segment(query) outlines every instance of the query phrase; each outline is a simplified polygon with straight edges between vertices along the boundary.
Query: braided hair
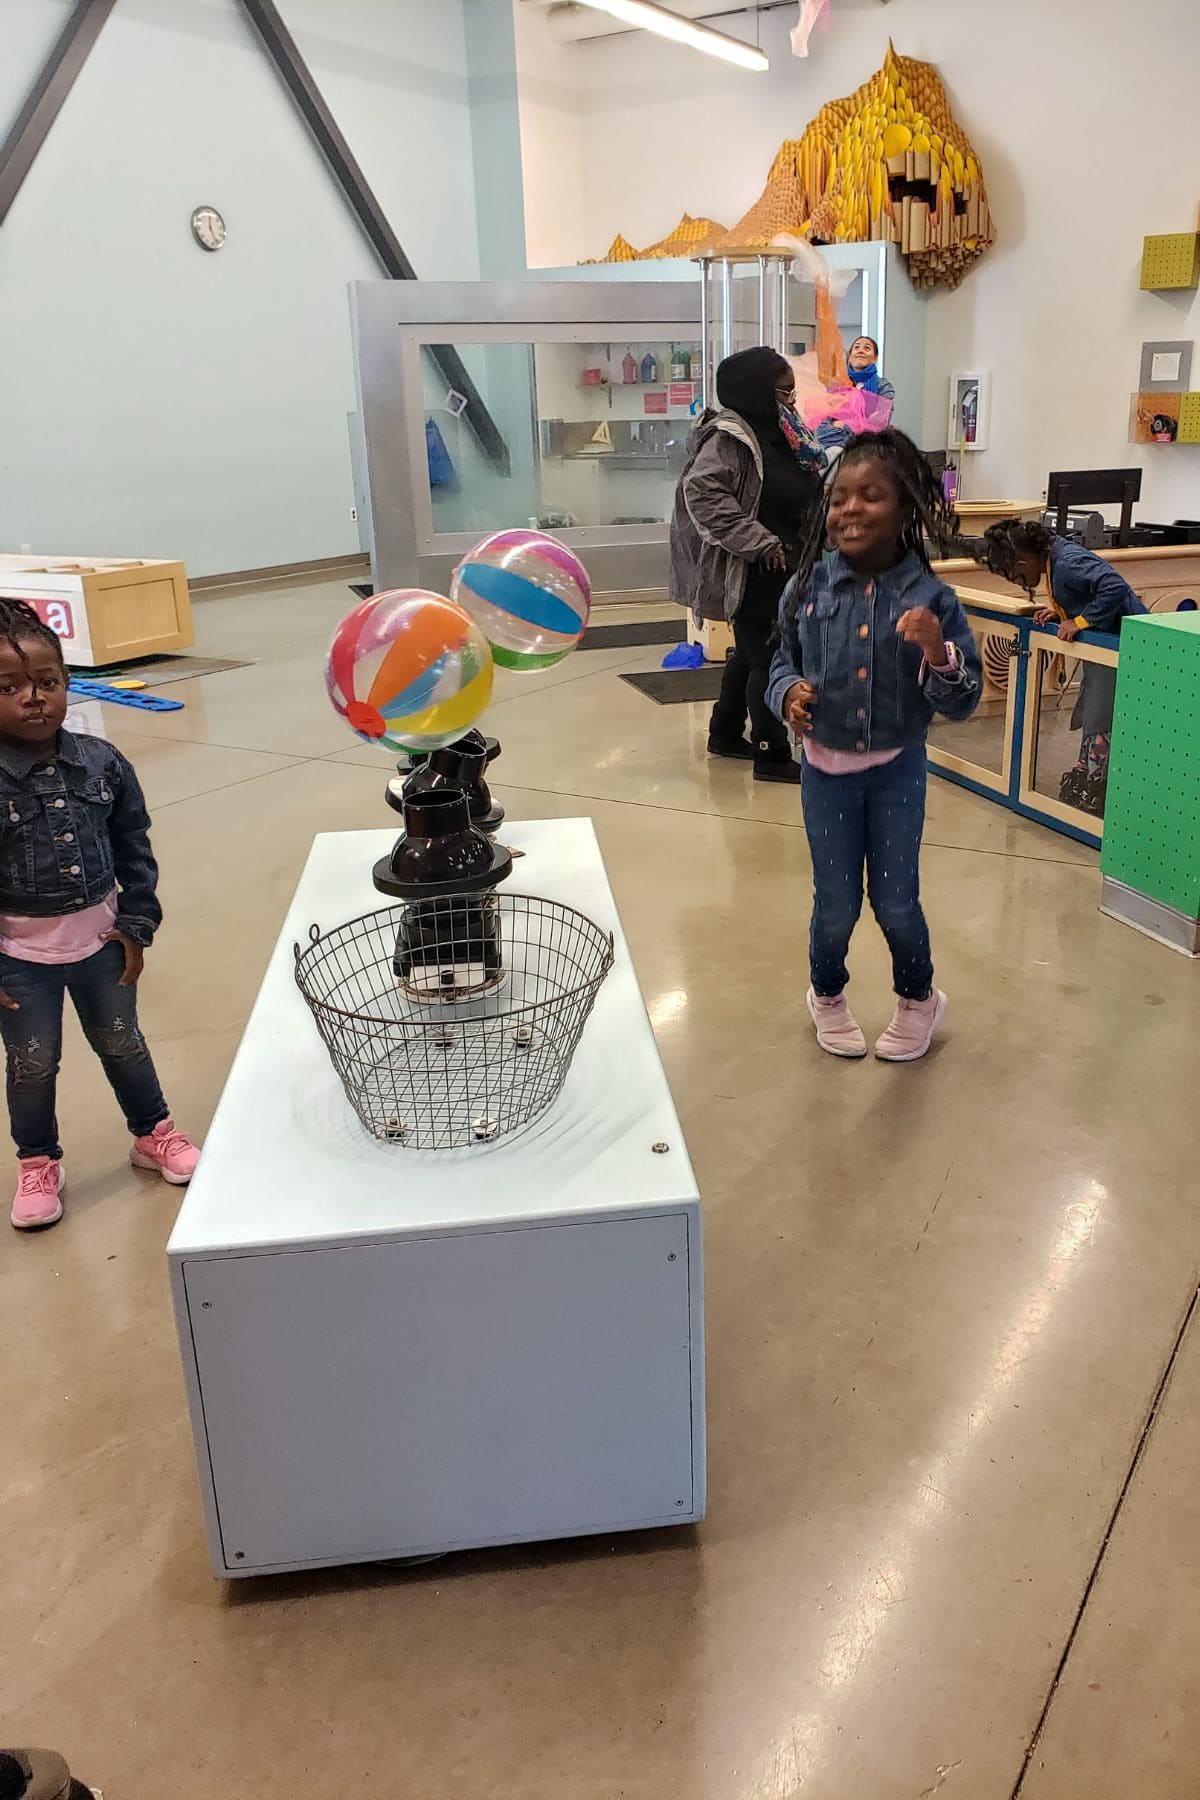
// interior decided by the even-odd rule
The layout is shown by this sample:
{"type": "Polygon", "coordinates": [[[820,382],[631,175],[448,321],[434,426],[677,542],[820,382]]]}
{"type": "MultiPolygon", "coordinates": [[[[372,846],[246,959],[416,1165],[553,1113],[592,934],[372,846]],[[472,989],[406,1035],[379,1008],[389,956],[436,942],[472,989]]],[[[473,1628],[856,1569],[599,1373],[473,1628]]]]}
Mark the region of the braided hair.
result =
{"type": "Polygon", "coordinates": [[[21,647],[21,642],[37,641],[52,648],[59,664],[65,668],[60,639],[56,633],[40,619],[33,607],[21,600],[0,598],[0,639],[8,643],[23,663],[27,663],[27,658],[21,647]]]}
{"type": "Polygon", "coordinates": [[[1017,561],[1022,555],[1029,555],[1044,561],[1048,556],[1054,534],[1040,522],[1011,519],[999,521],[988,528],[983,536],[982,547],[975,552],[975,560],[983,567],[1018,586],[1028,586],[1017,561]]]}
{"type": "Polygon", "coordinates": [[[913,552],[927,568],[931,566],[927,539],[939,555],[946,555],[958,540],[958,516],[945,498],[929,461],[906,434],[890,427],[880,432],[855,435],[849,440],[827,480],[822,505],[812,514],[801,546],[797,572],[791,584],[786,613],[787,625],[792,626],[806,585],[826,545],[829,502],[839,469],[863,462],[875,461],[887,467],[909,512],[898,545],[900,556],[913,552]]]}

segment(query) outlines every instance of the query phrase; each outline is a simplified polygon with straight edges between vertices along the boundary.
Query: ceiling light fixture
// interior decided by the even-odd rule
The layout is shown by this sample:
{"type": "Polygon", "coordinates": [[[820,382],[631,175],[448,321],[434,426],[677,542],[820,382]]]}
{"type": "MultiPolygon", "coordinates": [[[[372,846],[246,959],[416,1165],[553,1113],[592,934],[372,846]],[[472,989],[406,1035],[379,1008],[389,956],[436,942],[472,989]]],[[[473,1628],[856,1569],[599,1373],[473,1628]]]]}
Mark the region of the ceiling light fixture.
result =
{"type": "Polygon", "coordinates": [[[756,47],[675,13],[651,0],[576,0],[580,4],[604,13],[635,29],[642,29],[751,71],[765,71],[770,67],[768,57],[756,47]]]}

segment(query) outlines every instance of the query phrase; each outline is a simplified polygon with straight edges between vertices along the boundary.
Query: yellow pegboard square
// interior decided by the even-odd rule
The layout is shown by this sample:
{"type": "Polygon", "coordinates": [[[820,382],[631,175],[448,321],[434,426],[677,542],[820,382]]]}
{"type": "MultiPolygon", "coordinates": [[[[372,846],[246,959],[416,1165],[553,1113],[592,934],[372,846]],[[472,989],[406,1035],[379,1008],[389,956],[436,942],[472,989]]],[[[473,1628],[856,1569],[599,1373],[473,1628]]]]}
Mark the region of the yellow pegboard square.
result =
{"type": "Polygon", "coordinates": [[[1200,392],[1188,392],[1179,396],[1180,403],[1178,431],[1176,441],[1180,443],[1200,443],[1200,392]]]}
{"type": "Polygon", "coordinates": [[[1192,289],[1200,285],[1200,234],[1193,232],[1145,236],[1140,287],[1144,290],[1192,289]]]}

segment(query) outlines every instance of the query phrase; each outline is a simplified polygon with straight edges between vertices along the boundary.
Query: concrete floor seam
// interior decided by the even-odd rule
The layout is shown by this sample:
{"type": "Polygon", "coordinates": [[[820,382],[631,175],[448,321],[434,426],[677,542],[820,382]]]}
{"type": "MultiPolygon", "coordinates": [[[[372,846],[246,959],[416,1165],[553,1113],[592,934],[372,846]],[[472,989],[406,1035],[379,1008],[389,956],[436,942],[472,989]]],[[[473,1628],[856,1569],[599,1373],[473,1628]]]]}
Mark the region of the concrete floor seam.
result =
{"type": "Polygon", "coordinates": [[[1142,1460],[1187,1332],[1200,1302],[1200,1286],[1193,1291],[1175,1336],[1136,1443],[1130,1463],[1108,1520],[1061,1655],[1053,1676],[1009,1800],[1019,1800],[1037,1748],[1049,1719],[1055,1696],[1066,1669],[1123,1508],[1142,1460]]]}

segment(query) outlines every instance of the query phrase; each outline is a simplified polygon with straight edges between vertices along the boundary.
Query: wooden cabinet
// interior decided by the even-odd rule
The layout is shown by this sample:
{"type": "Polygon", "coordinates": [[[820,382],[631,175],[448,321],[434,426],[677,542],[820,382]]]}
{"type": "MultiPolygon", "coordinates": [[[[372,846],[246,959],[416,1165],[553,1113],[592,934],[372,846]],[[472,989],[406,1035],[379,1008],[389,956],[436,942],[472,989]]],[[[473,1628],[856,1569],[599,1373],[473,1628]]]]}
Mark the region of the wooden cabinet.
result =
{"type": "Polygon", "coordinates": [[[61,637],[65,662],[72,668],[92,668],[190,647],[194,641],[186,572],[181,562],[137,559],[112,559],[22,554],[0,556],[0,596],[26,600],[61,637]]]}

